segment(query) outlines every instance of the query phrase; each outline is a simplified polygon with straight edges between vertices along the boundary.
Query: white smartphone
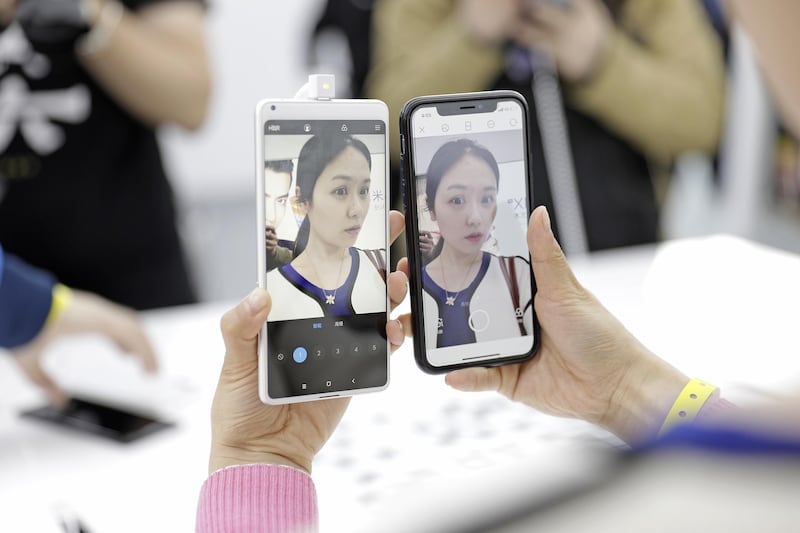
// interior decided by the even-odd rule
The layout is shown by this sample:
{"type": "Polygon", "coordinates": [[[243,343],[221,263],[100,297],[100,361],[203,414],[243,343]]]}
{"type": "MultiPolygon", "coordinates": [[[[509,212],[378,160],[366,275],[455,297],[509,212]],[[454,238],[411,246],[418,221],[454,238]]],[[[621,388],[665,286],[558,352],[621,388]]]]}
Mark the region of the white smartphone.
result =
{"type": "Polygon", "coordinates": [[[384,390],[389,382],[389,346],[385,331],[389,308],[386,285],[388,238],[388,107],[379,100],[309,100],[269,99],[259,102],[255,110],[257,218],[258,284],[270,292],[273,306],[259,336],[259,391],[262,402],[276,404],[315,400],[384,390]]]}
{"type": "Polygon", "coordinates": [[[533,307],[535,286],[525,234],[533,203],[528,148],[528,105],[521,95],[512,91],[488,91],[478,93],[420,96],[406,103],[400,115],[401,153],[406,211],[406,235],[410,272],[410,291],[416,361],[425,372],[440,373],[470,366],[490,366],[522,362],[534,356],[539,346],[539,327],[533,307]]]}

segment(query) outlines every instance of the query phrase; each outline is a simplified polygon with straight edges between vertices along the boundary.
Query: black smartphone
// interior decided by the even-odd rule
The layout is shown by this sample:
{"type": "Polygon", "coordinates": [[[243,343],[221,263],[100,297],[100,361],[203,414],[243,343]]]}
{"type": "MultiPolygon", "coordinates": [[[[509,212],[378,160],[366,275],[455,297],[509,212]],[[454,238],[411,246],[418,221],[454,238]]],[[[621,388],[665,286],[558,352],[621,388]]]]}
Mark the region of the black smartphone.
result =
{"type": "Polygon", "coordinates": [[[132,412],[122,408],[99,403],[89,399],[73,397],[63,409],[48,405],[22,412],[21,416],[53,423],[58,425],[108,438],[119,442],[126,443],[132,442],[158,431],[172,427],[174,424],[156,419],[148,415],[132,412]]]}
{"type": "Polygon", "coordinates": [[[282,404],[385,390],[389,382],[389,349],[386,333],[389,306],[386,286],[388,235],[387,179],[388,175],[387,138],[388,107],[379,100],[330,100],[324,101],[264,99],[256,107],[256,162],[258,285],[270,291],[273,306],[259,336],[259,395],[264,403],[282,404]]]}
{"type": "Polygon", "coordinates": [[[533,307],[535,285],[525,233],[533,203],[528,150],[528,105],[523,96],[513,91],[488,91],[484,92],[417,97],[405,103],[400,116],[401,165],[406,216],[406,234],[410,271],[410,295],[413,320],[415,358],[421,369],[434,374],[470,366],[486,366],[520,362],[533,357],[539,346],[539,328],[533,307]]]}

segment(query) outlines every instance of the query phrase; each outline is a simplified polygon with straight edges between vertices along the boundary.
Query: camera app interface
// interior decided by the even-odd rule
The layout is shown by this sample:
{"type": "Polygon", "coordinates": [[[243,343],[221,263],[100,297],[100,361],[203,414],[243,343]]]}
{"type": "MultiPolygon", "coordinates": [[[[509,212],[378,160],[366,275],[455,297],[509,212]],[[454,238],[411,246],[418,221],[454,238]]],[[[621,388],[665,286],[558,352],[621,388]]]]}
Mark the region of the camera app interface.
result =
{"type": "Polygon", "coordinates": [[[426,348],[431,365],[442,366],[478,359],[488,359],[525,353],[533,346],[532,292],[529,257],[525,235],[529,214],[523,108],[515,100],[477,100],[473,102],[452,102],[416,108],[411,119],[419,247],[422,260],[419,275],[422,282],[426,348]]]}
{"type": "Polygon", "coordinates": [[[264,236],[266,247],[266,286],[272,297],[273,306],[267,322],[268,382],[269,395],[274,398],[331,392],[382,386],[387,382],[387,345],[385,331],[387,306],[386,279],[386,229],[385,122],[372,120],[332,121],[268,120],[264,130],[264,236]]]}

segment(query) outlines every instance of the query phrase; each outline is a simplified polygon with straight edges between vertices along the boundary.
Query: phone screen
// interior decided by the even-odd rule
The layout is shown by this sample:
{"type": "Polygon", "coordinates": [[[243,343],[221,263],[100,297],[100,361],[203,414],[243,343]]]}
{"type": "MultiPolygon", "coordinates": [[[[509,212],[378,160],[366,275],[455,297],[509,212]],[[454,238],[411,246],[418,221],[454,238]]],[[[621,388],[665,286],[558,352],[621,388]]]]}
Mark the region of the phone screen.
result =
{"type": "Polygon", "coordinates": [[[263,204],[265,251],[264,285],[271,295],[273,305],[266,326],[262,362],[266,361],[267,395],[269,400],[303,397],[317,397],[386,386],[388,382],[388,347],[385,330],[387,317],[386,263],[387,208],[386,193],[386,121],[376,119],[311,119],[269,118],[263,122],[263,204]]]}
{"type": "Polygon", "coordinates": [[[430,367],[443,368],[472,364],[496,363],[506,358],[531,354],[536,340],[532,303],[533,284],[526,238],[527,221],[531,211],[527,161],[526,110],[516,98],[478,98],[473,95],[471,99],[418,104],[411,112],[407,128],[410,167],[407,204],[414,226],[409,234],[419,238],[417,260],[413,262],[420,288],[419,293],[422,302],[425,357],[430,367]]]}
{"type": "Polygon", "coordinates": [[[66,406],[61,409],[49,405],[23,412],[21,416],[42,420],[75,429],[106,437],[121,442],[131,442],[159,430],[169,428],[172,424],[154,419],[148,416],[131,412],[112,406],[98,403],[91,400],[79,398],[71,398],[66,406]]]}

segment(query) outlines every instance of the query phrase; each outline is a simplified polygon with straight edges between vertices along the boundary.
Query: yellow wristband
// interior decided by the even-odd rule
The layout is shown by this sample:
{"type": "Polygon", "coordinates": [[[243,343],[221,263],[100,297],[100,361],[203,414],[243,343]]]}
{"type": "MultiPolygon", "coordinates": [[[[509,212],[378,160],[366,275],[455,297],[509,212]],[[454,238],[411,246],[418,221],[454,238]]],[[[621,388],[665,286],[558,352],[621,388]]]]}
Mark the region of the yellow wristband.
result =
{"type": "Polygon", "coordinates": [[[48,325],[58,319],[71,301],[72,293],[70,289],[59,283],[54,286],[52,292],[52,300],[51,307],[46,320],[45,325],[48,325]]]}
{"type": "Polygon", "coordinates": [[[669,411],[659,431],[660,436],[677,425],[691,423],[696,417],[703,406],[714,392],[719,388],[697,378],[692,378],[682,390],[669,411]]]}

